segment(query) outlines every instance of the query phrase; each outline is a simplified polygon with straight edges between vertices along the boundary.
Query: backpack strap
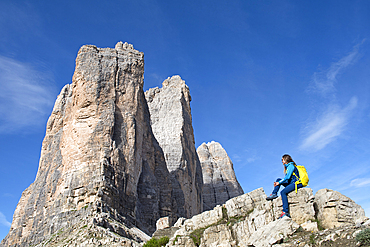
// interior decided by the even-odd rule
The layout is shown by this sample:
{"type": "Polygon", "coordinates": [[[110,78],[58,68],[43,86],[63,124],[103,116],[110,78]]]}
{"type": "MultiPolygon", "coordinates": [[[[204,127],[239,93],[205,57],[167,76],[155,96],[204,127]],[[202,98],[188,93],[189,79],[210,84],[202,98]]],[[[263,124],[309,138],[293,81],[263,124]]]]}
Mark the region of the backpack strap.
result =
{"type": "MultiPolygon", "coordinates": [[[[296,175],[294,171],[293,174],[297,179],[297,181],[295,183],[295,191],[297,195],[298,188],[297,187],[299,183],[302,183],[299,176],[297,176],[297,173],[296,175]]],[[[294,164],[295,168],[298,170],[297,166],[294,164]]]]}

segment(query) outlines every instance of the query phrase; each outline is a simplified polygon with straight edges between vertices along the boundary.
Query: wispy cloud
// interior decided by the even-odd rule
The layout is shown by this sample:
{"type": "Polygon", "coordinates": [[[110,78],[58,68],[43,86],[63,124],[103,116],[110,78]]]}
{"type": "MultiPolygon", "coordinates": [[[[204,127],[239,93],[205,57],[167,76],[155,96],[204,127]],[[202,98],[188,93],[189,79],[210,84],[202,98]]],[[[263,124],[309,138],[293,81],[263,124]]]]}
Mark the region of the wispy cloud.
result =
{"type": "Polygon", "coordinates": [[[51,109],[54,99],[54,95],[51,84],[50,76],[34,69],[29,65],[6,57],[0,56],[0,113],[1,117],[0,122],[0,133],[6,133],[23,129],[43,123],[51,109]]]}
{"type": "Polygon", "coordinates": [[[331,66],[326,70],[318,72],[315,72],[312,78],[311,83],[308,89],[310,91],[321,94],[322,96],[326,96],[327,94],[335,92],[335,84],[337,80],[337,76],[346,68],[355,62],[359,56],[359,47],[365,40],[362,41],[362,42],[354,46],[353,50],[347,55],[336,62],[331,64],[331,66]]]}
{"type": "Polygon", "coordinates": [[[359,51],[360,46],[366,41],[364,39],[362,42],[354,46],[352,51],[347,55],[340,59],[336,62],[332,63],[328,69],[314,73],[312,79],[308,88],[308,92],[317,94],[320,98],[320,108],[324,110],[319,113],[317,118],[313,122],[309,122],[304,128],[302,134],[303,140],[299,148],[305,151],[317,151],[322,149],[342,135],[349,123],[349,119],[358,103],[358,98],[353,96],[347,106],[343,107],[337,103],[336,94],[336,84],[338,81],[339,74],[343,72],[348,67],[356,62],[361,55],[359,51]],[[323,108],[321,104],[326,104],[327,106],[323,108]]]}
{"type": "MultiPolygon", "coordinates": [[[[312,176],[310,181],[310,185],[312,189],[316,190],[324,188],[329,188],[338,191],[342,191],[346,194],[353,193],[354,189],[358,189],[360,187],[355,187],[356,181],[358,185],[366,186],[365,184],[361,184],[370,176],[368,176],[370,168],[365,165],[369,163],[367,159],[364,163],[358,163],[354,166],[348,166],[348,164],[341,164],[339,163],[332,167],[336,172],[330,172],[329,177],[327,172],[322,170],[316,170],[311,174],[311,170],[308,171],[312,176]],[[363,177],[368,177],[357,180],[355,180],[362,176],[363,177]],[[361,174],[367,174],[364,176],[361,174]]],[[[327,160],[323,165],[327,168],[329,163],[327,160]]],[[[368,197],[367,193],[362,195],[368,197]]]]}
{"type": "Polygon", "coordinates": [[[328,109],[324,114],[308,127],[307,134],[299,148],[302,150],[306,150],[317,151],[322,149],[341,135],[344,130],[349,122],[349,119],[357,105],[357,98],[353,97],[350,101],[348,105],[343,109],[339,109],[335,106],[328,109]]]}
{"type": "Polygon", "coordinates": [[[370,178],[357,178],[359,179],[354,179],[350,182],[350,186],[353,187],[361,187],[370,186],[370,178]]]}
{"type": "Polygon", "coordinates": [[[5,216],[1,211],[0,214],[0,224],[4,226],[9,227],[11,226],[11,222],[7,221],[5,216]]]}
{"type": "Polygon", "coordinates": [[[13,198],[15,196],[13,194],[9,193],[4,193],[3,196],[5,197],[9,197],[13,198]]]}

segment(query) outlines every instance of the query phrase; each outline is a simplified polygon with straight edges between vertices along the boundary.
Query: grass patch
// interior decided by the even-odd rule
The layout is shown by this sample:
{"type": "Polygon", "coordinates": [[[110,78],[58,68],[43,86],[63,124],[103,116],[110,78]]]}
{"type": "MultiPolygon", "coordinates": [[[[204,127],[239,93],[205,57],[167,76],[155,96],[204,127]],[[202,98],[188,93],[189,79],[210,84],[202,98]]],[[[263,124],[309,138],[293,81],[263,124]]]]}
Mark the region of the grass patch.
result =
{"type": "Polygon", "coordinates": [[[228,218],[227,223],[227,225],[231,227],[232,226],[237,223],[245,220],[254,210],[254,208],[250,210],[244,215],[240,216],[236,216],[228,218]]]}
{"type": "Polygon", "coordinates": [[[227,209],[224,207],[222,207],[222,217],[223,219],[227,219],[228,217],[227,213],[227,209]]]}
{"type": "Polygon", "coordinates": [[[315,237],[312,233],[310,236],[310,240],[309,243],[313,245],[315,244],[315,237]]]}
{"type": "Polygon", "coordinates": [[[153,238],[151,239],[142,246],[144,247],[159,247],[164,246],[169,242],[169,238],[166,236],[159,239],[155,238],[153,238]]]}
{"type": "Polygon", "coordinates": [[[182,237],[180,235],[176,235],[176,236],[173,242],[173,245],[175,245],[176,241],[177,243],[178,237],[182,237]]]}
{"type": "Polygon", "coordinates": [[[370,244],[370,229],[368,228],[369,229],[365,229],[360,232],[356,235],[355,239],[362,244],[370,244]]]}
{"type": "Polygon", "coordinates": [[[209,226],[202,228],[194,230],[190,235],[190,237],[191,237],[193,241],[196,246],[199,246],[201,241],[201,238],[203,234],[206,229],[212,226],[211,224],[210,226],[209,226]]]}

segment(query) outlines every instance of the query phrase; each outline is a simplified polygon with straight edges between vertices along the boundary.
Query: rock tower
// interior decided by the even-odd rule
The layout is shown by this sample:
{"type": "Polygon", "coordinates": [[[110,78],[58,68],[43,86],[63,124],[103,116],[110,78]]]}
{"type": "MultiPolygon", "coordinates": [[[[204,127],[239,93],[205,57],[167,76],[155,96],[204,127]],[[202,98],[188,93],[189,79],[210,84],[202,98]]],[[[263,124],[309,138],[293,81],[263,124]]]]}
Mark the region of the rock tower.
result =
{"type": "MultiPolygon", "coordinates": [[[[45,237],[64,227],[68,227],[86,218],[95,218],[95,222],[106,225],[114,219],[128,226],[136,226],[148,234],[155,230],[155,223],[158,218],[169,215],[175,210],[170,177],[162,151],[151,130],[149,112],[143,90],[144,55],[126,43],[118,42],[114,49],[108,48],[100,48],[90,45],[85,45],[79,50],[76,61],[76,67],[71,84],[65,86],[58,97],[48,123],[45,137],[43,142],[38,172],[35,181],[24,191],[15,211],[10,231],[2,243],[3,246],[13,245],[22,246],[39,243],[45,237]],[[102,222],[107,216],[109,220],[102,222]]],[[[126,229],[131,239],[130,231],[126,229]]]]}
{"type": "Polygon", "coordinates": [[[202,178],[202,170],[199,159],[196,152],[192,123],[192,118],[190,105],[191,97],[187,86],[180,76],[174,76],[165,80],[162,84],[162,88],[152,88],[145,92],[145,94],[148,104],[151,117],[151,125],[155,136],[164,153],[166,161],[167,167],[171,175],[172,185],[177,206],[177,216],[189,218],[203,211],[202,192],[203,181],[202,178]]]}
{"type": "Polygon", "coordinates": [[[225,150],[219,143],[213,141],[209,143],[204,143],[197,148],[197,152],[201,163],[203,174],[203,179],[204,183],[203,188],[203,206],[205,211],[213,209],[217,205],[221,205],[231,198],[244,194],[243,190],[236,178],[232,162],[225,150]]]}

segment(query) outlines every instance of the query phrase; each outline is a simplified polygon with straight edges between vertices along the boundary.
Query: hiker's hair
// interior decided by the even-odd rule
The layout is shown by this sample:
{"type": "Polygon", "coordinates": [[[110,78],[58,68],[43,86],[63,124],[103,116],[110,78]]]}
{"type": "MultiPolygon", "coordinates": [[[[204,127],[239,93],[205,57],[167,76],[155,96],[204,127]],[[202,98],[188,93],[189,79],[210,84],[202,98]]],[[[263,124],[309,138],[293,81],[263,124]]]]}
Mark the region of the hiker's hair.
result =
{"type": "Polygon", "coordinates": [[[283,160],[287,163],[293,162],[295,165],[295,163],[291,156],[287,154],[284,154],[282,157],[283,160]]]}

